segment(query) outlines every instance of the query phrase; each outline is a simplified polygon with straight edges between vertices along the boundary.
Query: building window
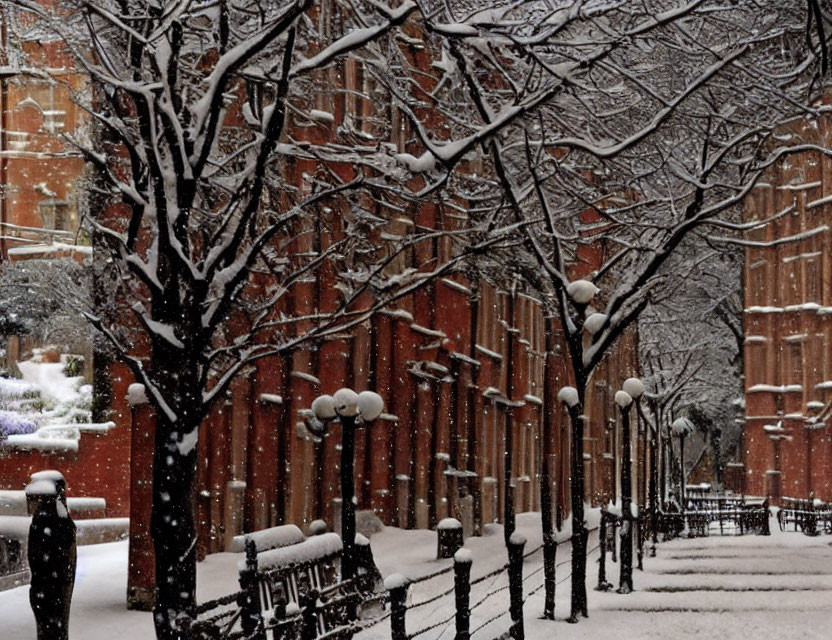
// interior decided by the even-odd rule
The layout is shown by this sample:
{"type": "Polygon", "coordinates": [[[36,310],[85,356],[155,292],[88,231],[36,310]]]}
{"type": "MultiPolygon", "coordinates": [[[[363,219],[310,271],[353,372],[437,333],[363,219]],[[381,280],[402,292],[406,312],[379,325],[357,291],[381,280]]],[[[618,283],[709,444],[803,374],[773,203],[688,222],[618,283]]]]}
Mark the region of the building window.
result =
{"type": "Polygon", "coordinates": [[[54,198],[49,198],[41,201],[38,205],[38,211],[40,215],[44,229],[60,231],[74,231],[70,211],[69,204],[67,201],[54,198]]]}

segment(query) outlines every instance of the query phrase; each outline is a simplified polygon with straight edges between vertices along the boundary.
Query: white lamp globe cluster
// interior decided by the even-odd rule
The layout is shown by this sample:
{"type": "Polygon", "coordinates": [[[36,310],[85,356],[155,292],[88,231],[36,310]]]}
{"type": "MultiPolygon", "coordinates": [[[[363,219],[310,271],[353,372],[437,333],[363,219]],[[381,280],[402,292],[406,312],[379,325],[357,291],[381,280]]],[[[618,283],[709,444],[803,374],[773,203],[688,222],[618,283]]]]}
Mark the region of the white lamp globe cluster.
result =
{"type": "Polygon", "coordinates": [[[384,405],[383,400],[379,394],[371,391],[363,391],[359,394],[348,388],[341,388],[332,395],[325,394],[316,398],[312,403],[311,409],[317,419],[323,422],[333,421],[336,417],[345,417],[350,418],[358,416],[365,422],[371,422],[375,420],[381,415],[384,405]]]}

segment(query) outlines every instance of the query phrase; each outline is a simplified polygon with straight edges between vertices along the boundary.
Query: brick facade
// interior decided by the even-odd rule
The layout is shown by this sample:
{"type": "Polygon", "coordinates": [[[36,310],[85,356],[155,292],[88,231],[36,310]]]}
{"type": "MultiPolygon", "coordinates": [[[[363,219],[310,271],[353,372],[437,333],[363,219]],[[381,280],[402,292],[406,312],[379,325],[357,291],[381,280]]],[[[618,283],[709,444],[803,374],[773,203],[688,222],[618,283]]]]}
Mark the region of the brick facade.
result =
{"type": "MultiPolygon", "coordinates": [[[[745,492],[775,498],[782,496],[805,497],[811,493],[824,500],[832,499],[832,434],[826,420],[816,424],[811,420],[832,397],[832,360],[829,347],[832,328],[832,237],[828,227],[832,212],[832,159],[813,152],[789,158],[771,169],[751,194],[744,209],[745,221],[762,220],[784,213],[770,224],[746,233],[746,239],[761,242],[794,239],[774,246],[750,246],[746,251],[745,280],[745,376],[746,398],[745,453],[745,492]]],[[[788,134],[827,146],[832,142],[829,122],[804,122],[794,125],[788,134]]]]}

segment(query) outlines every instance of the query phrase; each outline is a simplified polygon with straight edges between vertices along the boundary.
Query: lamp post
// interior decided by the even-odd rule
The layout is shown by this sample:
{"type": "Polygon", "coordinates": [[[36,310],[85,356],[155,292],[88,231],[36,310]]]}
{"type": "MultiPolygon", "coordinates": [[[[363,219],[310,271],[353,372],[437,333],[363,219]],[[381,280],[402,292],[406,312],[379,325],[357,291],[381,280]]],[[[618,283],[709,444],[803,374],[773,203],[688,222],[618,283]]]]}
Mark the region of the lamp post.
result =
{"type": "MultiPolygon", "coordinates": [[[[640,402],[636,401],[636,406],[639,416],[644,424],[649,435],[650,465],[650,473],[648,485],[648,498],[650,506],[650,516],[651,544],[650,557],[656,557],[657,535],[659,507],[658,485],[659,479],[659,437],[658,428],[651,423],[643,412],[640,402]]],[[[651,413],[656,417],[655,399],[647,400],[651,405],[651,413]]]]}
{"type": "MultiPolygon", "coordinates": [[[[621,487],[622,511],[620,576],[618,593],[626,594],[633,590],[632,570],[633,552],[632,498],[631,455],[630,410],[633,403],[633,398],[626,390],[616,392],[614,399],[620,410],[622,426],[622,444],[621,487]]],[[[627,386],[638,393],[638,386],[630,381],[641,384],[637,379],[629,379],[627,386]]]]}
{"type": "Polygon", "coordinates": [[[342,580],[349,580],[355,576],[357,564],[355,550],[356,522],[355,515],[354,468],[355,431],[358,426],[369,424],[379,417],[383,409],[383,400],[377,393],[369,391],[357,392],[344,387],[331,396],[322,394],[313,401],[311,409],[316,421],[307,420],[307,427],[317,435],[323,435],[326,431],[329,423],[337,418],[342,426],[341,449],[340,459],[341,467],[341,533],[343,548],[341,568],[342,580]]]}
{"type": "MultiPolygon", "coordinates": [[[[622,386],[622,390],[632,398],[632,402],[636,405],[638,416],[642,416],[639,401],[645,391],[645,387],[643,383],[639,378],[632,377],[625,380],[622,386]]],[[[640,520],[637,520],[633,526],[637,526],[638,568],[643,571],[642,560],[642,528],[640,520]]],[[[627,479],[627,483],[630,487],[628,499],[632,505],[632,492],[631,481],[632,475],[630,469],[632,455],[626,455],[625,458],[625,465],[628,471],[627,479]]],[[[630,453],[631,440],[630,435],[630,428],[629,407],[626,413],[625,446],[628,454],[630,453]]],[[[644,500],[637,495],[636,501],[637,509],[637,517],[641,517],[641,510],[644,505],[639,503],[639,499],[644,500]]],[[[630,556],[630,587],[632,590],[632,556],[630,556]]],[[[622,415],[622,426],[624,426],[625,420],[622,415]]],[[[624,482],[622,482],[622,494],[624,486],[624,482]]],[[[632,539],[632,530],[629,535],[632,539]]],[[[631,546],[629,553],[632,554],[631,546]]],[[[622,508],[624,500],[622,497],[622,508]]]]}
{"type": "Polygon", "coordinates": [[[694,427],[691,421],[685,417],[680,417],[671,424],[672,433],[679,438],[680,448],[680,505],[683,521],[683,527],[687,530],[687,523],[685,513],[685,484],[684,451],[684,445],[686,437],[692,434],[694,427]]]}

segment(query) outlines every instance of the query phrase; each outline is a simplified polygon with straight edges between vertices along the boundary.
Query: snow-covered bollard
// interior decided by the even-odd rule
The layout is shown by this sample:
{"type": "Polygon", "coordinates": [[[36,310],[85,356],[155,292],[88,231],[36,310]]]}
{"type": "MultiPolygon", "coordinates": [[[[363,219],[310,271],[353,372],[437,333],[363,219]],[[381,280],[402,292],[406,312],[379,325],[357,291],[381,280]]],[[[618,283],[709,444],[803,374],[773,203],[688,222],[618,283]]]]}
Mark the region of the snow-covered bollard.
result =
{"type": "Polygon", "coordinates": [[[463,530],[461,522],[454,518],[445,518],[438,523],[437,528],[437,559],[450,558],[463,546],[463,530]]]}
{"type": "Polygon", "coordinates": [[[363,579],[367,581],[366,587],[368,591],[376,591],[378,586],[382,584],[382,576],[375,562],[369,539],[358,532],[355,537],[355,551],[356,567],[360,570],[360,574],[363,579]]]}
{"type": "Polygon", "coordinates": [[[454,570],[455,614],[456,640],[468,640],[470,636],[470,578],[472,563],[472,555],[469,549],[461,548],[454,554],[454,570]]]}
{"type": "Polygon", "coordinates": [[[28,561],[31,574],[30,593],[30,604],[36,620],[37,640],[67,640],[71,600],[74,584],[76,564],[76,527],[69,514],[62,496],[53,480],[42,477],[26,486],[27,501],[31,496],[36,505],[29,531],[28,544],[28,561]]]}
{"type": "Polygon", "coordinates": [[[400,574],[394,573],[385,578],[384,585],[389,594],[391,609],[390,620],[391,618],[391,640],[407,640],[406,625],[406,603],[408,584],[408,580],[400,574]]]}
{"type": "Polygon", "coordinates": [[[509,539],[508,550],[509,565],[508,569],[510,600],[510,610],[511,624],[508,636],[514,640],[524,640],[523,603],[523,552],[526,542],[525,537],[515,531],[509,539]]]}
{"type": "Polygon", "coordinates": [[[67,509],[66,494],[66,481],[62,473],[56,470],[44,470],[31,474],[30,479],[30,483],[27,487],[25,493],[27,501],[27,513],[33,516],[37,509],[38,502],[42,495],[38,488],[49,490],[47,485],[51,483],[54,487],[59,500],[63,503],[63,507],[67,509]],[[46,484],[39,484],[45,482],[46,484]]]}

